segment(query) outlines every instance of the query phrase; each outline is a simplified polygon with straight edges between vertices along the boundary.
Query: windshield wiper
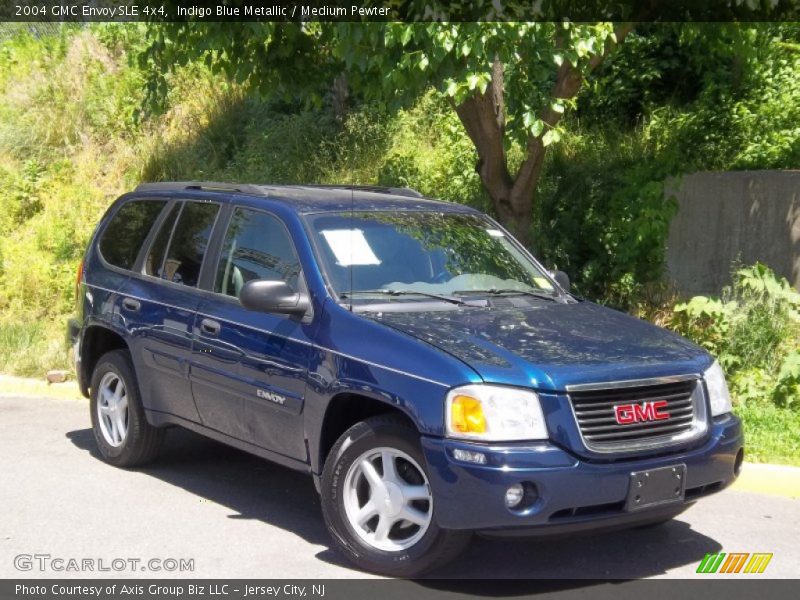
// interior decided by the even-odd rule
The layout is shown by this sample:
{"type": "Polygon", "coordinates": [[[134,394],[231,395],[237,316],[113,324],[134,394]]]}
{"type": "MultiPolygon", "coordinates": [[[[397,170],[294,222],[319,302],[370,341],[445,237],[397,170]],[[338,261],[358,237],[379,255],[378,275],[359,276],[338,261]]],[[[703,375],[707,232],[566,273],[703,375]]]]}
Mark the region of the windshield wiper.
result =
{"type": "Polygon", "coordinates": [[[556,302],[560,297],[553,294],[549,294],[532,290],[525,290],[510,288],[499,289],[495,288],[483,290],[461,290],[452,292],[456,295],[480,294],[495,295],[521,294],[556,302]]]}
{"type": "Polygon", "coordinates": [[[367,295],[372,294],[376,295],[399,296],[416,295],[431,298],[458,305],[466,305],[464,301],[455,297],[430,293],[410,290],[377,289],[375,290],[357,290],[340,294],[340,298],[344,299],[350,296],[361,295],[367,295]]]}

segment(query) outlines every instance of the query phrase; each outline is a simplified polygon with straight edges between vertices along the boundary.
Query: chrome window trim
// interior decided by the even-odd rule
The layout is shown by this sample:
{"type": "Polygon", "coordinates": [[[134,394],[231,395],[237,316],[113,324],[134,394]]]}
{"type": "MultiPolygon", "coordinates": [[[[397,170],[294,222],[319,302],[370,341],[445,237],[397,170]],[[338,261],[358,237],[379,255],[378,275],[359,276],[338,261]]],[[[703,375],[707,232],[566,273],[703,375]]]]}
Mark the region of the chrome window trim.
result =
{"type": "Polygon", "coordinates": [[[653,378],[623,380],[618,380],[614,381],[566,385],[564,389],[568,392],[591,391],[635,387],[641,387],[686,381],[696,379],[702,379],[702,375],[695,373],[689,374],[657,377],[653,378]]]}
{"type": "Polygon", "coordinates": [[[698,440],[706,435],[708,430],[709,412],[706,399],[707,395],[703,379],[698,375],[678,375],[648,379],[618,381],[601,384],[581,384],[577,386],[567,386],[567,400],[579,435],[582,443],[587,450],[599,454],[614,454],[633,453],[645,450],[662,449],[698,440]],[[619,389],[678,382],[693,380],[697,382],[692,393],[693,409],[693,418],[690,429],[676,433],[639,440],[635,440],[624,442],[591,442],[585,438],[577,417],[572,399],[568,393],[572,391],[589,391],[609,389],[619,389]]]}

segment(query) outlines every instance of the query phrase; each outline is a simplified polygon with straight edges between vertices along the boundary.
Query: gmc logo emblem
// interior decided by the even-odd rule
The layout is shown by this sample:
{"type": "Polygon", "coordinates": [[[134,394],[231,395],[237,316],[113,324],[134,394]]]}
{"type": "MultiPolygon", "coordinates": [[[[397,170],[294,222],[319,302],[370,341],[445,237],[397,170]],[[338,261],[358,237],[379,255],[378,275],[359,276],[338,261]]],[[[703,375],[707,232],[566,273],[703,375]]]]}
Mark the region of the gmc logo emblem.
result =
{"type": "Polygon", "coordinates": [[[669,413],[664,410],[668,405],[667,401],[660,401],[644,402],[640,404],[629,404],[617,405],[614,407],[615,417],[618,424],[623,425],[632,424],[634,423],[670,419],[669,413]]]}

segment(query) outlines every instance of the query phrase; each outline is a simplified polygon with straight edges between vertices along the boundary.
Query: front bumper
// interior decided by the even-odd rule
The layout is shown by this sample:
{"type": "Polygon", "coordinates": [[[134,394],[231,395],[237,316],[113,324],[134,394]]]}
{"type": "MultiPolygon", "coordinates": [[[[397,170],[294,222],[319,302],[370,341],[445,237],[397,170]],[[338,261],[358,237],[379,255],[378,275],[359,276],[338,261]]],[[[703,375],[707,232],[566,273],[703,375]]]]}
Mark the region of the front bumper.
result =
{"type": "Polygon", "coordinates": [[[693,449],[652,457],[607,459],[602,462],[584,460],[549,442],[499,445],[480,444],[440,438],[423,437],[422,444],[429,468],[429,476],[434,498],[436,518],[440,526],[447,529],[493,530],[497,533],[554,534],[632,526],[675,516],[700,497],[724,489],[736,479],[743,451],[742,423],[732,414],[712,419],[706,440],[693,449]],[[648,470],[678,464],[686,464],[685,500],[656,508],[625,511],[631,472],[648,470]],[[525,509],[514,511],[505,506],[504,495],[510,485],[525,482],[534,484],[537,496],[525,509]],[[487,464],[481,465],[456,460],[452,454],[456,448],[484,453],[487,464]]]}

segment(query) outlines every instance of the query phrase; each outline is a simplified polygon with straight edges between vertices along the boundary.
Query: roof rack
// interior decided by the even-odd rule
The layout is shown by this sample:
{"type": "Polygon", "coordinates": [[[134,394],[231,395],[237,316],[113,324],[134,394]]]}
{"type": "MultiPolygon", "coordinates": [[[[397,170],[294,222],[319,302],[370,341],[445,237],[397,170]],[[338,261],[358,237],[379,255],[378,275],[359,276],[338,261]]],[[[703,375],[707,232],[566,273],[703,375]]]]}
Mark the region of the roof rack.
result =
{"type": "Polygon", "coordinates": [[[410,197],[423,198],[423,194],[416,190],[408,187],[397,187],[374,185],[357,185],[335,184],[304,184],[300,187],[320,188],[327,189],[342,189],[392,194],[410,197]]]}
{"type": "Polygon", "coordinates": [[[206,191],[222,191],[263,196],[265,194],[263,190],[257,186],[246,184],[236,184],[220,182],[196,181],[186,181],[182,182],[164,182],[144,183],[137,185],[136,192],[175,191],[191,190],[206,191]]]}
{"type": "MultiPolygon", "coordinates": [[[[184,181],[180,182],[159,182],[138,184],[136,192],[177,191],[191,190],[206,191],[219,191],[264,196],[269,192],[259,185],[201,181],[184,181]]],[[[337,189],[363,191],[398,195],[402,196],[420,198],[425,197],[419,191],[406,187],[395,187],[375,185],[316,184],[299,184],[290,187],[297,187],[327,189],[337,189]]]]}

